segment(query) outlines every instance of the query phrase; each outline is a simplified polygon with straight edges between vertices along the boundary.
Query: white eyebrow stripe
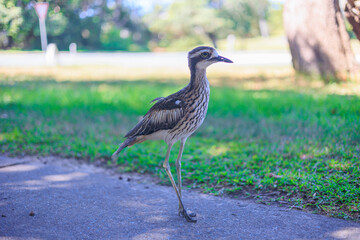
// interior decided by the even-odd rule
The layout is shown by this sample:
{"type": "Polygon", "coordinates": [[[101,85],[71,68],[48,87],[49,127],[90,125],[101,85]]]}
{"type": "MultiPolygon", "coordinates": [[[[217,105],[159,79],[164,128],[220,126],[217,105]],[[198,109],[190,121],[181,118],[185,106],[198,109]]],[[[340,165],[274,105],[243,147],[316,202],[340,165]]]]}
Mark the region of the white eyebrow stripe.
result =
{"type": "MultiPolygon", "coordinates": [[[[216,52],[218,51],[213,50],[212,52],[210,49],[211,53],[211,57],[210,58],[214,57],[218,57],[220,55],[216,52]]],[[[195,54],[199,55],[204,52],[209,52],[209,49],[205,49],[200,51],[199,51],[195,54]]]]}
{"type": "Polygon", "coordinates": [[[195,53],[201,54],[203,52],[209,52],[209,49],[205,49],[201,50],[195,53]]]}
{"type": "Polygon", "coordinates": [[[189,56],[193,57],[198,56],[202,53],[204,52],[208,52],[211,50],[209,49],[202,49],[204,50],[200,50],[196,52],[189,56]]]}

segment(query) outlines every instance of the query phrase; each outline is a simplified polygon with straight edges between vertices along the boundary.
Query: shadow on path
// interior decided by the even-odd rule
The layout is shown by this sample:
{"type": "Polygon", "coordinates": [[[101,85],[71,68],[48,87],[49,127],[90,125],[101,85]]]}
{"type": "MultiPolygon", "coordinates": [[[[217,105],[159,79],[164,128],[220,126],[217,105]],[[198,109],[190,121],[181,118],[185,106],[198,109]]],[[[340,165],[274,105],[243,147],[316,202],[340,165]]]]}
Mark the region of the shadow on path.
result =
{"type": "Polygon", "coordinates": [[[0,219],[0,239],[7,239],[131,239],[289,239],[360,239],[360,224],[339,219],[332,218],[274,206],[265,206],[249,202],[211,196],[190,191],[184,191],[184,204],[190,209],[197,213],[198,223],[188,223],[182,218],[177,215],[177,200],[171,187],[160,186],[147,182],[143,179],[127,181],[127,179],[119,180],[117,175],[106,170],[89,165],[81,164],[74,160],[57,159],[53,157],[38,159],[29,157],[24,159],[11,159],[0,156],[0,219]],[[30,212],[34,212],[35,216],[29,216],[30,212]]]}

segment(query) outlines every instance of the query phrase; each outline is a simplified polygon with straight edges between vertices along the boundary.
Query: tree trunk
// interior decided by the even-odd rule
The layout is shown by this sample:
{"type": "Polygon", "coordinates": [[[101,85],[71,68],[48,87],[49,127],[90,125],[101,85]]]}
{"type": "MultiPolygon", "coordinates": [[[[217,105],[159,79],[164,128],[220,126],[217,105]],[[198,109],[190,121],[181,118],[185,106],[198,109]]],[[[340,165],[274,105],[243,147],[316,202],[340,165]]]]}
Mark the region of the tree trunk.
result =
{"type": "Polygon", "coordinates": [[[351,25],[352,25],[353,31],[358,39],[359,41],[360,39],[360,0],[348,0],[345,6],[345,15],[351,25]]]}
{"type": "Polygon", "coordinates": [[[344,21],[341,14],[338,0],[287,0],[284,9],[284,23],[292,57],[293,66],[296,71],[309,74],[320,74],[323,78],[328,80],[333,79],[340,79],[344,80],[356,77],[359,69],[350,45],[350,40],[346,30],[344,21]]]}

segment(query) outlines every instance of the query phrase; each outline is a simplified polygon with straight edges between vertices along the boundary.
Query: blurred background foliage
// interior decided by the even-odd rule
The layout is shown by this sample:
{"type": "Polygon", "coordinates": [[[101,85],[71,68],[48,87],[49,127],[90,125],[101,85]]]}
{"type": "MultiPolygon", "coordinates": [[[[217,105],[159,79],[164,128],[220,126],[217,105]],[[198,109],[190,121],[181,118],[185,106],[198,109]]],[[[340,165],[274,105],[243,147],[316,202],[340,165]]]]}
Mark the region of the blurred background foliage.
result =
{"type": "MultiPolygon", "coordinates": [[[[125,6],[122,1],[112,1],[92,0],[86,1],[76,0],[64,1],[57,0],[53,1],[49,1],[49,9],[46,21],[48,40],[49,43],[56,43],[60,50],[64,50],[68,49],[69,44],[73,42],[77,43],[80,49],[93,50],[129,50],[133,51],[148,50],[147,43],[151,36],[150,32],[144,23],[141,16],[137,15],[137,11],[125,6]]],[[[0,16],[1,21],[0,30],[1,34],[0,43],[1,48],[40,49],[38,18],[34,9],[34,1],[26,0],[22,1],[12,0],[0,0],[0,16]]]]}
{"type": "MultiPolygon", "coordinates": [[[[200,0],[164,1],[156,2],[144,9],[135,1],[127,0],[71,0],[67,1],[55,0],[49,1],[49,9],[46,24],[49,43],[56,43],[60,50],[67,50],[70,43],[75,42],[80,50],[110,50],[133,51],[165,50],[169,49],[186,50],[190,47],[201,44],[209,44],[216,46],[230,35],[239,38],[249,38],[283,35],[282,12],[282,4],[264,0],[200,0]]],[[[0,0],[0,49],[22,49],[27,50],[40,49],[38,18],[34,9],[35,1],[25,0],[0,0]]]]}

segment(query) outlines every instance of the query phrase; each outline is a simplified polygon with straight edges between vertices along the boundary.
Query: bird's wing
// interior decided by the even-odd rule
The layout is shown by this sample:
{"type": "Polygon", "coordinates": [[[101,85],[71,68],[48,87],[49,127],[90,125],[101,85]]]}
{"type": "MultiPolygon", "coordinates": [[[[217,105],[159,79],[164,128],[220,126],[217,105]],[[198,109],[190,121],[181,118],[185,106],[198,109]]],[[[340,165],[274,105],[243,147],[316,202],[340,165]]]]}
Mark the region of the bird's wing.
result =
{"type": "Polygon", "coordinates": [[[125,136],[126,138],[135,136],[144,135],[148,135],[161,130],[165,130],[173,128],[179,121],[184,115],[184,111],[185,103],[181,98],[169,95],[171,96],[164,98],[157,98],[152,101],[157,101],[150,109],[146,114],[133,129],[128,132],[125,136]]]}

